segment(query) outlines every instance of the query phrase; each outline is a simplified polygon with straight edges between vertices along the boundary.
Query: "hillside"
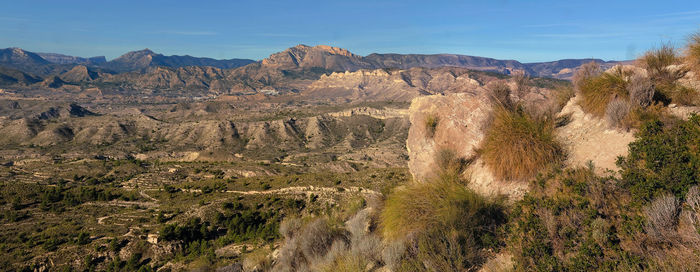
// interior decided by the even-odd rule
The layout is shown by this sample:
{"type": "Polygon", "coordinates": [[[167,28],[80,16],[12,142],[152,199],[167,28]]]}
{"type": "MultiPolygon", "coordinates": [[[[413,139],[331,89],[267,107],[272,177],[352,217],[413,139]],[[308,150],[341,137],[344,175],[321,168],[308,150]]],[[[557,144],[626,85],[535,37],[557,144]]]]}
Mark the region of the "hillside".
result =
{"type": "Polygon", "coordinates": [[[209,66],[224,69],[240,67],[254,62],[253,60],[243,59],[237,59],[219,60],[208,58],[200,58],[189,56],[167,56],[155,53],[148,49],[129,52],[117,58],[102,64],[99,66],[118,72],[122,72],[143,71],[148,68],[153,67],[164,67],[177,68],[191,66],[209,66]]]}

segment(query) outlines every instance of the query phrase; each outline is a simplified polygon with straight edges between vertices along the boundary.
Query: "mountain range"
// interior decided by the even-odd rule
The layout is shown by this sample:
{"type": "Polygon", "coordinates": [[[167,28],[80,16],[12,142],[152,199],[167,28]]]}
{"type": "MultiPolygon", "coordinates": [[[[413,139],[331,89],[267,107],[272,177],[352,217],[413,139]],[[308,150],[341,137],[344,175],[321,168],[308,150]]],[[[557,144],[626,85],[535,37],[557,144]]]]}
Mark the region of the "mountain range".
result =
{"type": "MultiPolygon", "coordinates": [[[[324,75],[340,72],[370,71],[380,69],[406,70],[411,68],[434,69],[449,67],[505,74],[521,71],[531,76],[569,79],[576,68],[585,63],[595,61],[607,68],[622,62],[596,59],[570,59],[537,63],[524,63],[514,60],[500,60],[491,58],[451,54],[372,54],[365,56],[357,55],[345,49],[323,45],[314,46],[298,45],[269,56],[261,61],[242,59],[220,60],[187,56],[166,56],[147,49],[130,52],[107,62],[104,57],[83,58],[50,53],[35,53],[16,48],[0,49],[0,86],[59,88],[66,85],[89,87],[112,88],[139,90],[199,90],[216,94],[255,93],[265,90],[293,92],[309,88],[324,75]]],[[[388,72],[388,75],[401,75],[410,73],[388,72]]],[[[455,73],[451,69],[440,72],[455,73]]],[[[425,69],[426,74],[436,75],[425,69]]],[[[315,89],[324,89],[315,84],[315,89]]]]}

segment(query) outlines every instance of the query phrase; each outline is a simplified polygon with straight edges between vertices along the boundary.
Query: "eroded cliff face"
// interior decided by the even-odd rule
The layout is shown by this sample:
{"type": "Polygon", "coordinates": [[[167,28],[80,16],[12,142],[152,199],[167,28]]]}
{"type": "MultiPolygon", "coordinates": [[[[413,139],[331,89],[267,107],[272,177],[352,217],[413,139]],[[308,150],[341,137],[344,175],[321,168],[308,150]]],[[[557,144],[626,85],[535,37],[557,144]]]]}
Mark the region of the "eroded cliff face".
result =
{"type": "Polygon", "coordinates": [[[437,161],[438,153],[442,150],[451,150],[458,157],[471,162],[463,173],[465,180],[469,180],[469,186],[476,191],[485,195],[507,195],[517,198],[521,197],[527,190],[527,183],[520,181],[507,181],[497,179],[478,157],[478,150],[485,135],[492,109],[492,104],[489,99],[488,92],[483,87],[471,92],[446,95],[437,95],[420,97],[413,100],[409,111],[411,124],[407,140],[407,146],[409,157],[409,169],[417,182],[430,182],[437,174],[438,165],[437,161]],[[427,120],[434,118],[438,123],[432,128],[427,120]]]}
{"type": "MultiPolygon", "coordinates": [[[[493,106],[487,88],[480,87],[468,92],[445,95],[422,96],[414,99],[409,110],[410,127],[406,144],[409,157],[408,167],[417,182],[428,182],[437,175],[438,164],[436,159],[443,148],[450,150],[459,158],[463,158],[470,162],[463,174],[472,189],[485,195],[507,195],[513,198],[521,198],[528,189],[528,180],[504,180],[496,178],[480,158],[478,152],[488,128],[493,106]]],[[[558,116],[569,116],[570,122],[555,129],[556,136],[567,153],[566,166],[578,167],[587,165],[591,162],[601,174],[607,170],[617,170],[615,163],[616,158],[627,154],[628,144],[634,140],[633,133],[609,128],[605,120],[584,113],[578,104],[578,100],[575,96],[560,110],[556,105],[557,91],[537,88],[531,88],[525,94],[511,94],[511,99],[529,108],[529,112],[559,111],[558,116]]]]}
{"type": "Polygon", "coordinates": [[[409,168],[415,179],[419,181],[426,181],[434,177],[437,166],[435,158],[441,149],[448,149],[454,151],[458,157],[469,158],[476,156],[476,150],[484,136],[484,129],[492,109],[485,90],[479,90],[474,92],[445,95],[424,96],[414,99],[409,110],[411,126],[406,144],[409,154],[409,168]],[[436,120],[433,125],[429,124],[431,119],[436,120]]]}

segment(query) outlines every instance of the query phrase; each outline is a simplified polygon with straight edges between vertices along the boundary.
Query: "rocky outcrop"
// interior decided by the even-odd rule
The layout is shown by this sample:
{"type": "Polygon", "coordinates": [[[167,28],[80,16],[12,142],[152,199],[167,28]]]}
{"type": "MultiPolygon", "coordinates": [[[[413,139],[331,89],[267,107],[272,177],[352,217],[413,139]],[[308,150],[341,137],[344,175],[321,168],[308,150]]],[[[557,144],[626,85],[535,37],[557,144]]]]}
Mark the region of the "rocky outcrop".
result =
{"type": "Polygon", "coordinates": [[[301,44],[287,49],[281,52],[273,54],[262,61],[262,65],[274,67],[281,69],[311,68],[314,67],[334,71],[352,71],[364,68],[373,68],[370,64],[363,60],[361,56],[356,55],[345,49],[323,45],[311,47],[306,45],[301,44]]]}
{"type": "Polygon", "coordinates": [[[436,176],[438,167],[436,160],[442,150],[450,150],[458,157],[471,161],[464,173],[465,179],[470,181],[469,186],[476,191],[485,195],[508,195],[514,198],[519,198],[527,191],[528,183],[501,180],[497,179],[477,156],[477,151],[485,135],[484,131],[493,108],[485,89],[481,88],[472,92],[420,97],[413,100],[410,109],[410,117],[411,125],[406,144],[409,156],[409,170],[417,181],[425,182],[436,176]],[[437,125],[432,128],[426,123],[429,118],[435,118],[437,125]]]}
{"type": "Polygon", "coordinates": [[[60,75],[61,79],[68,82],[73,82],[75,83],[92,81],[99,78],[101,75],[95,70],[84,65],[77,65],[70,70],[60,75]]]}
{"type": "Polygon", "coordinates": [[[320,79],[310,84],[303,94],[316,99],[331,99],[335,98],[357,100],[409,101],[414,98],[423,95],[455,93],[473,90],[497,78],[462,68],[448,67],[450,68],[413,68],[405,70],[386,69],[366,70],[339,72],[328,75],[322,75],[320,79]]]}
{"type": "Polygon", "coordinates": [[[412,125],[409,131],[406,145],[410,156],[408,166],[415,179],[419,181],[426,181],[434,176],[437,165],[435,161],[438,152],[442,149],[452,150],[458,157],[469,158],[476,156],[476,150],[484,136],[483,131],[492,109],[485,90],[481,90],[472,92],[452,94],[443,96],[439,95],[420,97],[413,100],[410,109],[410,121],[412,125]],[[426,122],[431,118],[437,119],[436,126],[432,126],[426,122]]]}

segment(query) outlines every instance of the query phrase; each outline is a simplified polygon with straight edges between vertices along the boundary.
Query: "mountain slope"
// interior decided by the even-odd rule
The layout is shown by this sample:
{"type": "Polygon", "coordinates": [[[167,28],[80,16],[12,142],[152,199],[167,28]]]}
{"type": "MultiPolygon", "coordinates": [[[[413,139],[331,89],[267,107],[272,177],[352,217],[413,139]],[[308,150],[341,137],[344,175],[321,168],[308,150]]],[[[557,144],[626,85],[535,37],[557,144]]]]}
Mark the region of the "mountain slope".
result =
{"type": "Polygon", "coordinates": [[[29,74],[23,72],[19,70],[9,68],[0,66],[0,86],[5,86],[18,84],[23,85],[28,85],[36,83],[42,81],[42,79],[29,74]]]}
{"type": "Polygon", "coordinates": [[[54,53],[35,53],[44,59],[52,63],[59,64],[101,64],[106,62],[106,58],[103,56],[99,56],[87,58],[66,55],[54,53]]]}
{"type": "Polygon", "coordinates": [[[190,66],[210,66],[218,68],[227,69],[239,67],[255,62],[255,61],[247,59],[239,59],[219,60],[208,58],[201,58],[189,56],[165,56],[154,52],[148,49],[129,52],[100,66],[119,72],[142,71],[149,67],[156,67],[161,66],[175,68],[190,66]]]}

